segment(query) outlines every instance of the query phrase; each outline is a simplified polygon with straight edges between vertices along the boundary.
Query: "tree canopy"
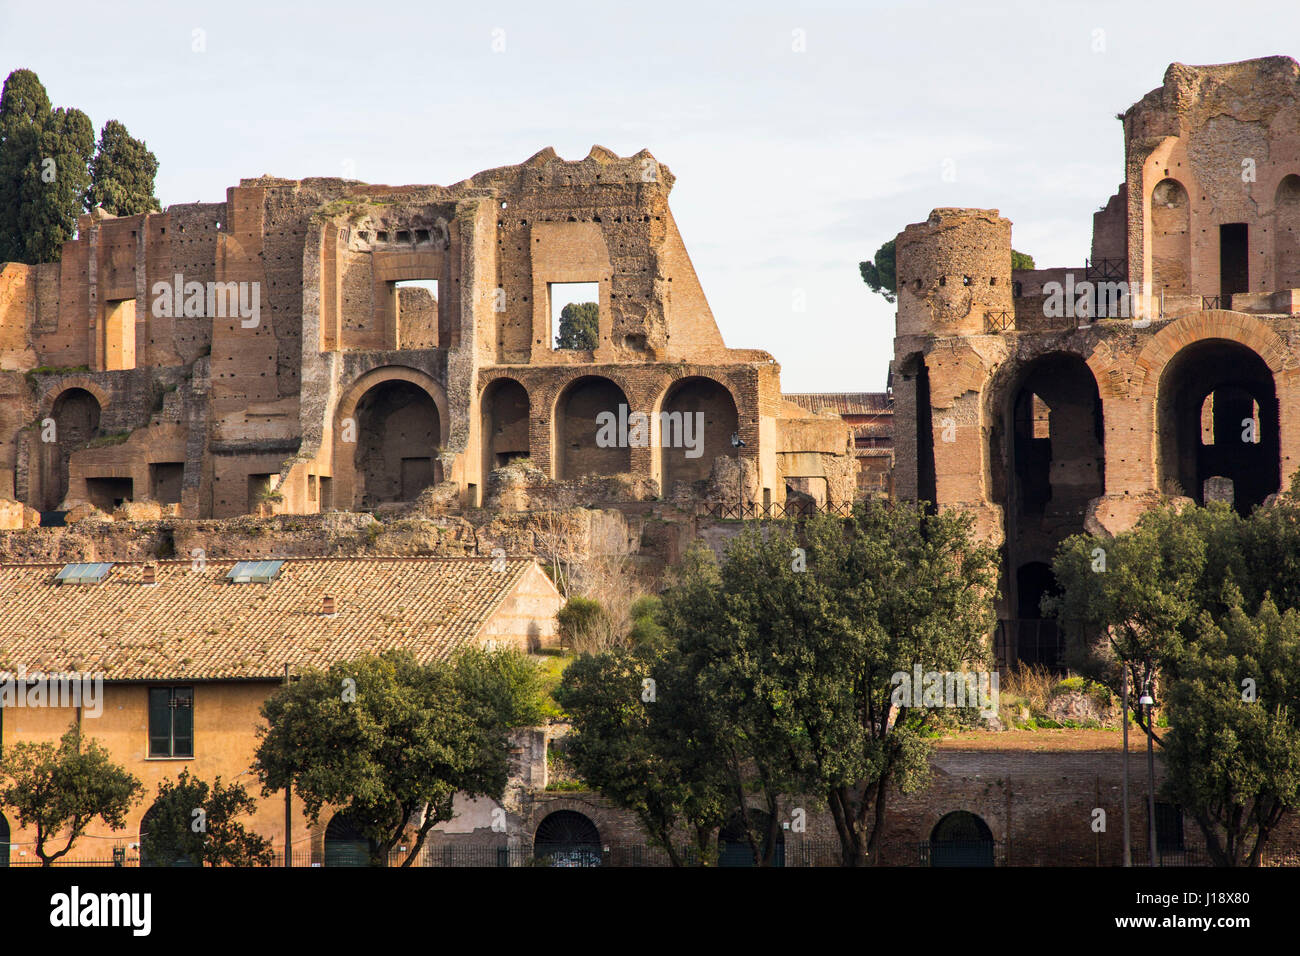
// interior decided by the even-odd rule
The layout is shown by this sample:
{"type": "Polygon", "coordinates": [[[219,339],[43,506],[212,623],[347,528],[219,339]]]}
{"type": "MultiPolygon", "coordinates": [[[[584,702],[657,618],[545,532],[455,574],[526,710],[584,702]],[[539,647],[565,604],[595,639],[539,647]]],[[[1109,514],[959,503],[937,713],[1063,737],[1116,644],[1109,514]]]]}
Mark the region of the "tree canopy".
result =
{"type": "Polygon", "coordinates": [[[5,747],[0,759],[0,804],[14,809],[20,826],[35,829],[35,852],[45,867],[67,854],[96,818],[115,831],[124,828],[127,811],[140,800],[144,788],[138,779],[110,760],[107,750],[95,740],[84,738],[78,725],[73,723],[57,745],[24,741],[5,747]],[[49,845],[63,834],[67,837],[61,849],[52,850],[49,845]]]}
{"type": "Polygon", "coordinates": [[[102,129],[97,153],[94,128],[86,114],[76,109],[53,108],[37,75],[29,69],[11,71],[0,94],[0,261],[45,262],[58,259],[62,244],[75,236],[77,216],[99,204],[114,215],[128,215],[160,208],[152,193],[159,163],[143,142],[131,137],[123,124],[111,119],[102,129]]]}
{"type": "Polygon", "coordinates": [[[598,346],[599,336],[599,305],[593,302],[567,304],[561,309],[559,327],[555,345],[556,349],[593,350],[598,346]]]}
{"type": "Polygon", "coordinates": [[[1166,792],[1189,812],[1204,835],[1208,851],[1216,865],[1258,865],[1269,837],[1281,819],[1300,805],[1300,629],[1300,567],[1300,503],[1294,487],[1268,507],[1258,507],[1244,518],[1222,502],[1203,507],[1169,505],[1143,515],[1132,529],[1112,537],[1081,535],[1065,540],[1052,563],[1061,593],[1044,601],[1044,609],[1059,618],[1069,637],[1071,663],[1119,693],[1125,669],[1131,688],[1152,690],[1168,725],[1167,730],[1138,707],[1135,722],[1165,752],[1166,792]]]}
{"type": "Polygon", "coordinates": [[[392,652],[336,664],[327,671],[311,669],[266,700],[254,766],[267,794],[291,783],[313,824],[326,805],[347,815],[374,846],[372,863],[385,866],[391,849],[411,830],[416,835],[402,866],[412,865],[433,826],[452,819],[454,794],[501,799],[508,774],[508,733],[512,728],[536,724],[542,719],[541,675],[534,664],[517,651],[470,651],[460,654],[453,663],[420,665],[408,653],[392,652]]]}
{"type": "Polygon", "coordinates": [[[801,793],[830,805],[845,865],[863,865],[873,856],[883,830],[890,787],[911,791],[925,786],[929,773],[924,726],[942,719],[936,709],[895,704],[897,673],[963,670],[986,662],[997,567],[996,552],[973,541],[970,516],[951,513],[936,515],[906,502],[860,502],[850,520],[821,515],[806,522],[800,537],[790,525],[747,530],[733,542],[720,566],[703,548],[691,552],[672,585],[662,594],[661,638],[647,646],[581,659],[569,667],[557,696],[573,721],[575,766],[582,777],[619,805],[634,810],[661,844],[678,827],[693,828],[702,856],[708,840],[727,819],[740,820],[757,863],[771,862],[784,801],[801,793]],[[748,813],[755,799],[766,813],[748,813]]]}
{"type": "Polygon", "coordinates": [[[157,798],[145,817],[146,824],[141,835],[141,860],[156,865],[171,865],[181,860],[196,866],[239,866],[270,865],[273,855],[270,841],[248,831],[237,818],[254,813],[257,808],[255,799],[239,783],[223,784],[218,775],[211,786],[183,769],[175,782],[164,780],[159,786],[157,798]]]}

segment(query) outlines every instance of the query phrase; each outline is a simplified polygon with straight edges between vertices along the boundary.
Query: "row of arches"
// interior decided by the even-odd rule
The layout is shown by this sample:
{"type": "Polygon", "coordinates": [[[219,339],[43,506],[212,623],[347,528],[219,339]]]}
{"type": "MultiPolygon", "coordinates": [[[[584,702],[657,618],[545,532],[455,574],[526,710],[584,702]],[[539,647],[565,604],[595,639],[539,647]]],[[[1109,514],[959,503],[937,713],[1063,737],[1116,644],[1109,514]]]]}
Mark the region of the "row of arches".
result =
{"type": "MultiPolygon", "coordinates": [[[[1005,589],[1011,618],[1003,624],[1018,660],[1057,667],[1063,649],[1054,622],[1042,616],[1041,600],[1057,588],[1049,564],[1058,544],[1067,536],[1084,532],[1088,503],[1106,493],[1105,411],[1094,372],[1080,355],[1060,352],[1042,356],[1018,369],[990,433],[991,492],[1003,504],[1006,539],[1005,589]]],[[[1243,516],[1281,488],[1281,428],[1277,387],[1272,370],[1254,349],[1234,340],[1207,337],[1184,346],[1164,364],[1157,383],[1155,406],[1156,487],[1163,493],[1188,496],[1201,505],[1213,500],[1228,501],[1243,516]]]]}
{"type": "MultiPolygon", "coordinates": [[[[592,375],[573,380],[558,395],[551,410],[551,454],[555,478],[572,479],[592,475],[611,475],[630,471],[635,422],[628,420],[634,411],[623,389],[609,378],[592,375]],[[618,430],[611,443],[608,427],[612,415],[618,430]]],[[[677,481],[695,482],[708,477],[715,457],[735,454],[731,439],[739,430],[739,411],[730,390],[714,379],[693,375],[674,382],[664,392],[651,416],[651,427],[656,429],[663,488],[666,494],[677,481]]],[[[532,405],[524,385],[512,378],[497,378],[485,387],[481,401],[484,474],[530,454],[533,445],[530,427],[532,405]]]]}

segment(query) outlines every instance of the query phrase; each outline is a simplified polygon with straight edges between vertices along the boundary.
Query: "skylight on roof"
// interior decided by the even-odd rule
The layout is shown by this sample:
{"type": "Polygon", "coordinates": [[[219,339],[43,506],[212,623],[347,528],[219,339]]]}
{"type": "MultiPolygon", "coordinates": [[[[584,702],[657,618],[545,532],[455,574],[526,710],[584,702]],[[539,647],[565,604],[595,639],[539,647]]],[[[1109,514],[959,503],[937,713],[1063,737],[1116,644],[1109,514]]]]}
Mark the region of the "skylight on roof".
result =
{"type": "Polygon", "coordinates": [[[282,564],[283,560],[267,560],[265,561],[240,561],[228,572],[227,579],[234,583],[269,583],[277,578],[282,564]]]}
{"type": "Polygon", "coordinates": [[[72,563],[65,566],[56,576],[55,581],[59,584],[98,584],[102,582],[113,565],[109,563],[72,563]]]}

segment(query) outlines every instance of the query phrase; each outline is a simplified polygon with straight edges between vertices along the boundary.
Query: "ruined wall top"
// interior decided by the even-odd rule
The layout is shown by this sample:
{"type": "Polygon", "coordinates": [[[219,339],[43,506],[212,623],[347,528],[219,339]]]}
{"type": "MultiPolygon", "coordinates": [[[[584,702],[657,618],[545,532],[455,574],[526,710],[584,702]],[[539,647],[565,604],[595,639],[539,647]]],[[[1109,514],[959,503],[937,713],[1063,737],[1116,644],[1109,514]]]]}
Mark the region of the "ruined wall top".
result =
{"type": "Polygon", "coordinates": [[[934,208],[925,222],[908,225],[896,239],[896,275],[898,294],[897,334],[901,335],[938,334],[981,334],[988,314],[1008,312],[1013,309],[1011,278],[1011,223],[995,209],[934,208]]]}

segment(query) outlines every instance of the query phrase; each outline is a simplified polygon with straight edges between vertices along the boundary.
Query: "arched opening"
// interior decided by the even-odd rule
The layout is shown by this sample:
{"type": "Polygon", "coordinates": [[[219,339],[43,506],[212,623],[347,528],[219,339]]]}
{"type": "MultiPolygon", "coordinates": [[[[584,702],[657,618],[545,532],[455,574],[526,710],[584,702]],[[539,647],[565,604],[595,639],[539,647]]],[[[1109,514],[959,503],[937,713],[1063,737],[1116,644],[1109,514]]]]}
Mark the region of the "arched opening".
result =
{"type": "Polygon", "coordinates": [[[574,381],[566,388],[557,401],[555,419],[557,479],[571,479],[591,475],[612,475],[630,471],[631,459],[629,441],[630,428],[628,403],[625,394],[617,384],[603,377],[587,376],[574,381]]]}
{"type": "Polygon", "coordinates": [[[528,457],[530,452],[529,420],[530,404],[527,392],[520,383],[512,379],[503,378],[492,381],[484,390],[481,405],[482,418],[481,431],[484,454],[484,479],[492,469],[506,466],[515,460],[528,457]]]}
{"type": "Polygon", "coordinates": [[[1082,357],[1069,353],[1049,353],[1023,366],[1008,391],[990,434],[991,485],[995,499],[1003,504],[1006,540],[1003,580],[1007,602],[1001,626],[999,660],[1006,664],[1021,660],[1059,666],[1060,638],[1054,623],[1043,619],[1038,603],[1051,585],[1043,573],[1062,539],[1082,531],[1089,502],[1105,493],[1103,408],[1095,377],[1082,357]]]}
{"type": "Polygon", "coordinates": [[[754,867],[765,862],[770,866],[781,867],[785,866],[785,844],[784,831],[779,825],[772,827],[772,817],[762,809],[752,808],[747,811],[749,829],[758,845],[755,847],[746,831],[745,820],[737,813],[733,815],[719,832],[719,867],[754,867]]]}
{"type": "Polygon", "coordinates": [[[1206,339],[1187,346],[1168,362],[1160,377],[1157,405],[1157,430],[1160,437],[1161,491],[1187,495],[1202,505],[1211,500],[1228,501],[1243,515],[1280,489],[1280,439],[1279,410],[1273,374],[1258,353],[1239,343],[1221,339],[1206,339]]]}
{"type": "MultiPolygon", "coordinates": [[[[163,807],[156,801],[142,817],[139,831],[140,865],[147,867],[190,867],[201,866],[201,860],[194,860],[177,841],[169,830],[167,824],[176,822],[164,820],[163,807]]],[[[181,821],[179,826],[187,826],[189,821],[181,821]]]]}
{"type": "Polygon", "coordinates": [[[738,453],[731,440],[739,428],[739,419],[735,401],[727,388],[714,380],[702,377],[690,377],[674,383],[668,390],[661,405],[659,420],[659,438],[662,468],[662,491],[665,497],[671,496],[674,482],[693,482],[708,479],[715,459],[722,456],[733,456],[738,453]]]}
{"type": "Polygon", "coordinates": [[[425,488],[441,481],[441,465],[438,455],[441,430],[438,410],[432,397],[423,388],[404,380],[390,380],[378,384],[367,391],[357,404],[355,414],[356,432],[354,510],[365,510],[386,502],[412,501],[425,488]]]}
{"type": "Polygon", "coordinates": [[[967,811],[954,811],[941,818],[932,831],[930,839],[930,862],[932,867],[992,867],[994,863],[994,843],[991,830],[979,816],[967,811]]]}
{"type": "Polygon", "coordinates": [[[376,843],[365,835],[346,810],[335,813],[327,826],[324,841],[324,866],[329,867],[366,867],[374,865],[374,857],[378,848],[376,843]]]}
{"type": "Polygon", "coordinates": [[[574,811],[560,810],[550,814],[541,821],[534,836],[534,857],[550,866],[561,867],[600,867],[602,860],[602,846],[599,831],[593,822],[583,814],[574,811]]]}
{"type": "Polygon", "coordinates": [[[53,422],[53,435],[48,432],[46,423],[42,423],[40,433],[44,455],[44,469],[40,507],[41,512],[55,512],[67,496],[69,480],[69,460],[72,453],[100,434],[101,405],[92,393],[82,388],[70,388],[61,393],[52,404],[50,416],[53,422]]]}
{"type": "Polygon", "coordinates": [[[10,860],[10,828],[7,819],[3,813],[0,813],[0,868],[9,866],[10,860]]]}
{"type": "Polygon", "coordinates": [[[1190,203],[1187,191],[1176,179],[1168,178],[1157,183],[1151,197],[1151,228],[1153,292],[1158,294],[1160,290],[1182,293],[1192,293],[1189,283],[1190,251],[1190,203]]]}
{"type": "Polygon", "coordinates": [[[1275,194],[1275,214],[1274,237],[1276,254],[1275,263],[1275,290],[1300,288],[1300,175],[1290,174],[1281,180],[1275,194]]]}

